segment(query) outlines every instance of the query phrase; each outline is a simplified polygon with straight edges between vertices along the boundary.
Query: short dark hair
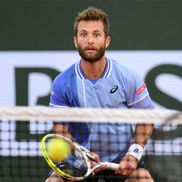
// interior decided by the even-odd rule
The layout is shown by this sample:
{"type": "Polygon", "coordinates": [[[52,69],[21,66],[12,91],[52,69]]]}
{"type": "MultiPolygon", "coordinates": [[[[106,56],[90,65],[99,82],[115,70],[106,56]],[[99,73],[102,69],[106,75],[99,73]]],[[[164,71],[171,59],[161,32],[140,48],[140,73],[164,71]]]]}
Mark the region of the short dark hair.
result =
{"type": "Polygon", "coordinates": [[[84,10],[81,12],[79,12],[75,19],[74,26],[74,31],[76,36],[77,34],[77,28],[80,21],[100,21],[98,20],[102,21],[102,22],[104,26],[104,31],[106,36],[110,35],[109,34],[109,30],[110,24],[109,25],[108,15],[102,10],[95,7],[88,7],[88,8],[84,10]]]}

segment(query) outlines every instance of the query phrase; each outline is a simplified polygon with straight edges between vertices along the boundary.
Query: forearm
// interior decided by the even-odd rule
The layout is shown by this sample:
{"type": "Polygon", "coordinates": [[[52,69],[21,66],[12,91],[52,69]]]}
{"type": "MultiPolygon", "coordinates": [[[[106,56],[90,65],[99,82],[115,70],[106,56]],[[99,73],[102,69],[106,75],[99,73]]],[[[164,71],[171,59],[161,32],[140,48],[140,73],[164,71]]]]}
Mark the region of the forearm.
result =
{"type": "Polygon", "coordinates": [[[137,124],[135,131],[134,139],[134,143],[138,144],[142,146],[144,149],[144,147],[151,135],[153,130],[153,124],[137,124]]]}
{"type": "Polygon", "coordinates": [[[60,134],[66,137],[71,139],[72,138],[71,135],[68,130],[68,125],[62,124],[53,124],[53,132],[59,134],[60,134]]]}
{"type": "Polygon", "coordinates": [[[130,156],[134,157],[138,161],[140,161],[141,158],[144,150],[144,147],[150,137],[152,133],[153,128],[153,124],[137,124],[135,131],[134,139],[133,143],[129,148],[127,153],[126,154],[126,160],[130,160],[130,156]]]}

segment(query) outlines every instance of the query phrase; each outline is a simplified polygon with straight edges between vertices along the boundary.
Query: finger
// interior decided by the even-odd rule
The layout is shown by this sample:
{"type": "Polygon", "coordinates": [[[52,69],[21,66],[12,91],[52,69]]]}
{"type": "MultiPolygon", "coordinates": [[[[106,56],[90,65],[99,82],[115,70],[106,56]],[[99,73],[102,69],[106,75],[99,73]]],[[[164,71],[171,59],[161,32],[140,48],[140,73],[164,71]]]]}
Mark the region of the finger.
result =
{"type": "Polygon", "coordinates": [[[96,162],[90,161],[91,168],[92,167],[94,167],[95,163],[96,162]]]}
{"type": "Polygon", "coordinates": [[[97,168],[94,172],[96,173],[101,171],[102,170],[98,168],[98,170],[97,168]]]}
{"type": "Polygon", "coordinates": [[[119,169],[115,171],[115,174],[124,175],[126,175],[128,170],[127,168],[121,168],[121,165],[119,169]]]}
{"type": "Polygon", "coordinates": [[[99,172],[105,169],[106,168],[100,167],[99,167],[94,170],[95,174],[97,172],[99,172]]]}
{"type": "Polygon", "coordinates": [[[101,165],[101,166],[95,169],[94,172],[98,172],[104,170],[109,169],[107,165],[101,165]]]}
{"type": "Polygon", "coordinates": [[[115,171],[115,174],[124,175],[128,176],[129,175],[136,169],[130,168],[125,169],[127,168],[124,169],[115,171]]]}
{"type": "Polygon", "coordinates": [[[119,170],[115,171],[115,174],[124,175],[126,174],[126,170],[119,170]]]}

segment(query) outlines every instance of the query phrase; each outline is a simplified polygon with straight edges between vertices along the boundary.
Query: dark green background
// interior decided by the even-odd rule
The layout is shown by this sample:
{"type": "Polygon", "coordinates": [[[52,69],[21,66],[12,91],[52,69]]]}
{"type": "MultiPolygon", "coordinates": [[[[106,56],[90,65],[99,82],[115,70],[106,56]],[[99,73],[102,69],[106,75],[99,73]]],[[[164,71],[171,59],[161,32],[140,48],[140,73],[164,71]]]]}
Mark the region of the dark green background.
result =
{"type": "Polygon", "coordinates": [[[71,50],[75,48],[72,43],[73,31],[73,26],[74,18],[77,12],[90,5],[104,9],[108,13],[110,18],[112,43],[109,49],[114,50],[182,50],[182,38],[181,34],[182,30],[182,25],[181,21],[182,17],[182,1],[176,0],[137,0],[133,1],[129,0],[0,0],[0,50],[71,50]]]}
{"type": "MultiPolygon", "coordinates": [[[[0,0],[0,51],[18,50],[75,50],[72,42],[72,38],[74,34],[73,29],[74,18],[77,12],[80,11],[90,5],[104,9],[108,13],[110,21],[111,27],[110,33],[112,40],[109,50],[182,50],[182,1],[168,0],[138,0],[134,1],[126,0],[0,0]]],[[[32,181],[37,182],[43,181],[49,170],[43,159],[38,157],[12,158],[8,157],[4,158],[0,157],[0,182],[18,182],[21,180],[24,182],[32,181]]],[[[182,156],[173,156],[162,157],[146,156],[144,160],[152,170],[157,182],[182,181],[181,170],[182,156]]],[[[26,97],[24,93],[20,99],[26,97]]],[[[154,70],[156,75],[159,70],[154,70]]],[[[153,80],[149,76],[147,80],[153,80]]],[[[18,103],[20,106],[23,102],[18,103]]],[[[155,94],[155,91],[150,95],[155,94]]]]}

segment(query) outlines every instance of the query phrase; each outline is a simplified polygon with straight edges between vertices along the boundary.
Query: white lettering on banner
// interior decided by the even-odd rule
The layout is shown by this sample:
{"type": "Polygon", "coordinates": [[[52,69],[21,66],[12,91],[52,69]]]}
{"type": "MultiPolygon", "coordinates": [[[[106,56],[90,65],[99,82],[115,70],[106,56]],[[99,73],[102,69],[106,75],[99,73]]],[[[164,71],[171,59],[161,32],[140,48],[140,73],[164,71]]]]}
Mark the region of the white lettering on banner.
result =
{"type": "MultiPolygon", "coordinates": [[[[79,54],[75,51],[30,51],[26,52],[16,51],[8,52],[0,52],[0,60],[1,64],[0,69],[0,106],[12,106],[16,105],[16,93],[15,86],[16,88],[15,75],[15,68],[49,68],[57,70],[61,72],[80,59],[79,54]]],[[[151,69],[157,66],[169,64],[176,65],[180,67],[182,66],[182,51],[107,51],[107,56],[115,60],[119,61],[124,65],[134,70],[144,79],[151,69]]],[[[1,121],[0,126],[1,130],[0,135],[0,156],[16,156],[18,155],[23,156],[27,155],[32,156],[40,155],[40,143],[33,140],[33,139],[28,142],[24,141],[17,141],[15,135],[16,130],[14,121],[1,121]],[[27,147],[30,150],[26,150],[27,147]]],[[[51,80],[48,75],[40,73],[30,73],[28,80],[28,105],[35,105],[38,97],[42,97],[49,94],[51,86],[51,80]]],[[[181,92],[182,88],[182,81],[181,77],[169,73],[165,73],[157,77],[155,83],[160,90],[181,102],[182,102],[182,96],[181,92]]],[[[178,156],[182,151],[181,145],[182,141],[182,137],[178,137],[174,139],[162,141],[160,140],[155,141],[155,147],[153,144],[152,140],[149,141],[146,148],[148,154],[153,154],[154,150],[156,155],[174,153],[178,156]],[[175,147],[171,148],[170,145],[174,143],[175,147]]],[[[35,121],[30,122],[29,130],[30,134],[41,134],[52,129],[52,123],[39,123],[35,121]]],[[[156,107],[165,107],[159,104],[161,103],[156,103],[156,107]]],[[[177,128],[174,125],[174,130],[177,128]]]]}

